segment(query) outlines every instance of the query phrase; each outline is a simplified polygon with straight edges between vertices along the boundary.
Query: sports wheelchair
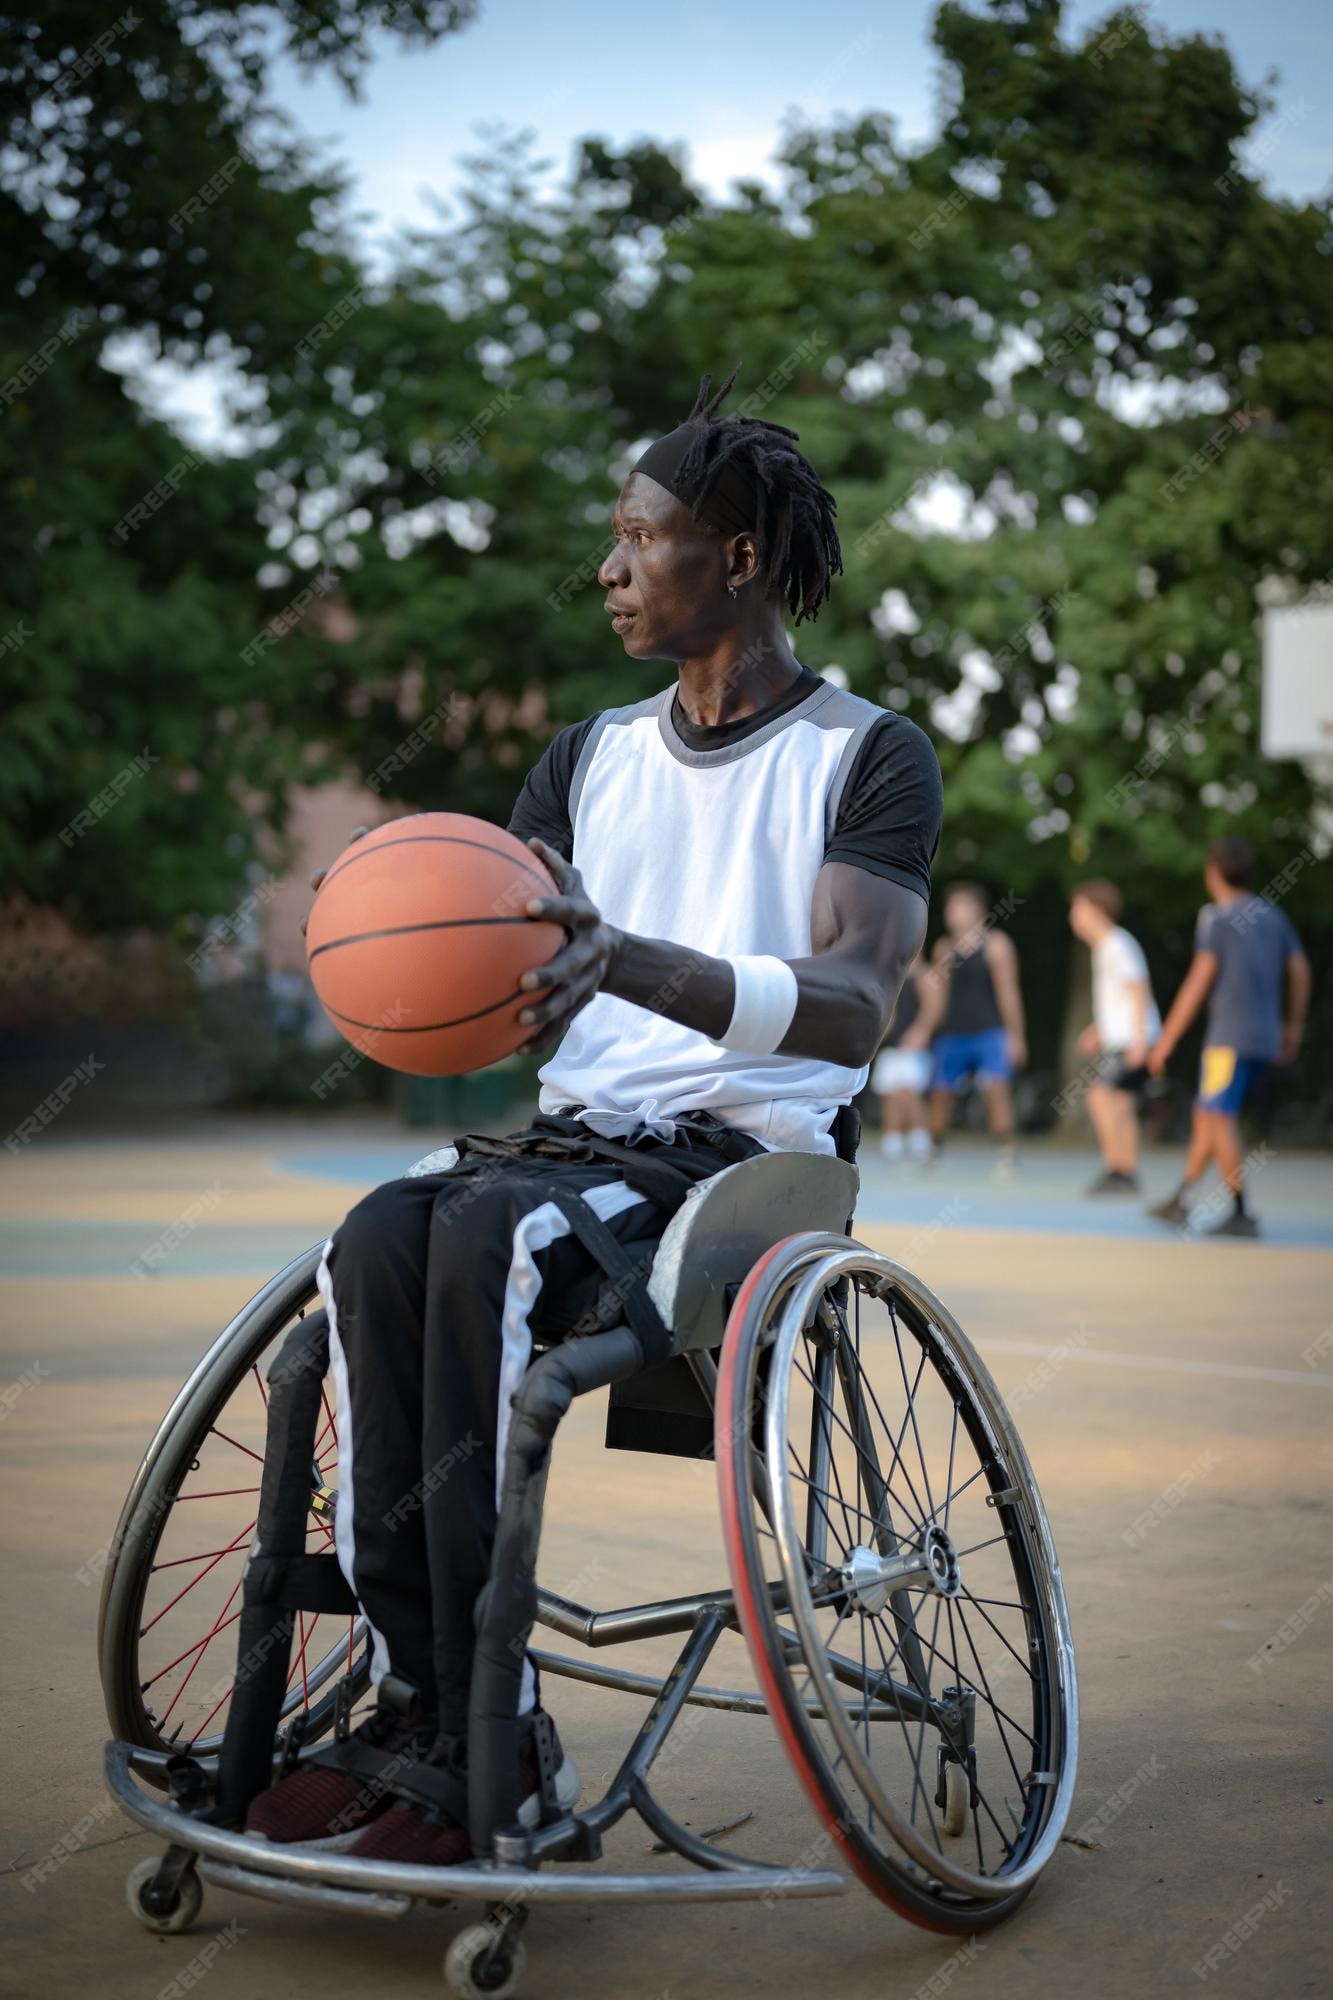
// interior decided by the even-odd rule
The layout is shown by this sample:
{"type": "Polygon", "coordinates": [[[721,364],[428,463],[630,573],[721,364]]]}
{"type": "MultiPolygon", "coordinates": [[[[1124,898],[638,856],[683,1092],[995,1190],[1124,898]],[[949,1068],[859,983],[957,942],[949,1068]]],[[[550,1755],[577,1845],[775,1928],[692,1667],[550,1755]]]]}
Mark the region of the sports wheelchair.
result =
{"type": "MultiPolygon", "coordinates": [[[[724,1168],[691,1190],[657,1247],[647,1290],[670,1335],[671,1357],[652,1371],[670,1451],[686,1450],[692,1423],[708,1412],[730,1586],[631,1607],[595,1610],[536,1587],[546,1475],[557,1425],[575,1396],[612,1385],[613,1401],[649,1379],[631,1323],[539,1348],[514,1398],[490,1584],[480,1599],[467,1784],[474,1861],[444,1870],[267,1843],[241,1832],[248,1801],[323,1733],[340,1730],[369,1685],[369,1635],[332,1552],[337,1499],[338,1424],[327,1384],[328,1327],[315,1284],[320,1249],[298,1256],[246,1305],[201,1360],[152,1438],[111,1541],[100,1610],[99,1663],[114,1739],[106,1748],[108,1786],[127,1815],[167,1844],[129,1874],[132,1912],[152,1931],[183,1931],[200,1911],[201,1883],[323,1909],[397,1918],[417,1903],[473,1900],[486,1914],[450,1944],[444,1975],[457,1995],[512,1995],[524,1964],[523,1928],[534,1903],[802,1898],[844,1892],[849,1870],[894,1911],[940,1933],[976,1933],[1004,1919],[1029,1892],[1059,1842],[1074,1791],[1078,1728],[1074,1655],[1060,1567],[1029,1461],[989,1373],[950,1313],[909,1270],[850,1236],[858,1178],[851,1158],[769,1153],[724,1168]],[[822,1829],[793,1864],[774,1866],[729,1852],[677,1822],[650,1788],[652,1766],[687,1704],[770,1718],[822,1829]],[[648,1712],[601,1799],[566,1809],[546,1776],[537,1827],[520,1825],[516,1710],[522,1661],[534,1621],[588,1649],[679,1633],[682,1651],[664,1679],[535,1648],[538,1669],[644,1697],[648,1712]],[[634,1874],[548,1864],[598,1862],[607,1830],[632,1810],[689,1868],[634,1874]],[[740,1630],[757,1687],[712,1686],[701,1677],[721,1634],[740,1630]]],[[[448,1149],[411,1171],[442,1171],[448,1149]]]]}

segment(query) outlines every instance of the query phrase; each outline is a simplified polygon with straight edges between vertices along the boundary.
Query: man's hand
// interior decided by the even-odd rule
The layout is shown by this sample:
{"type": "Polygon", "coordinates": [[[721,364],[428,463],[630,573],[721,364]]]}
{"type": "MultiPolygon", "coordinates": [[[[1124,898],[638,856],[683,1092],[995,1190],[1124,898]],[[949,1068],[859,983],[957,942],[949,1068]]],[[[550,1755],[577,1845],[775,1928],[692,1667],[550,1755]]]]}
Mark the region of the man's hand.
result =
{"type": "Polygon", "coordinates": [[[1100,1052],[1100,1038],[1096,1025],[1089,1025],[1079,1035],[1077,1044],[1078,1052],[1086,1058],[1092,1058],[1100,1052]]]}
{"type": "MultiPolygon", "coordinates": [[[[328,873],[328,867],[316,870],[310,877],[310,888],[317,892],[328,873]]],[[[353,830],[349,840],[349,846],[358,839],[365,836],[371,829],[361,826],[353,830]]],[[[302,920],[300,928],[303,936],[307,935],[308,918],[309,912],[302,920]]]]}
{"type": "Polygon", "coordinates": [[[1302,1029],[1298,1025],[1288,1022],[1283,1026],[1281,1047],[1278,1060],[1281,1065],[1288,1065],[1295,1062],[1299,1054],[1302,1040],[1302,1029]]]}
{"type": "Polygon", "coordinates": [[[1021,1031],[1011,1029],[1006,1031],[1006,1046],[1011,1064],[1016,1071],[1024,1068],[1027,1064],[1028,1054],[1025,1036],[1021,1031]]]}
{"type": "Polygon", "coordinates": [[[536,1030],[517,1052],[535,1053],[554,1044],[563,1036],[575,1016],[600,990],[612,965],[622,934],[606,923],[587,895],[579,871],[539,838],[533,837],[527,843],[551,874],[559,894],[531,900],[523,913],[531,919],[561,924],[570,935],[569,941],[546,965],[523,974],[520,985],[525,992],[546,991],[520,1011],[519,1022],[536,1030]]]}
{"type": "Polygon", "coordinates": [[[1150,1075],[1156,1077],[1163,1075],[1173,1047],[1164,1039],[1159,1039],[1148,1053],[1145,1066],[1150,1075]]]}
{"type": "Polygon", "coordinates": [[[910,1028],[901,1035],[899,1046],[902,1050],[910,1052],[925,1052],[929,1045],[929,1031],[915,1021],[910,1028]]]}

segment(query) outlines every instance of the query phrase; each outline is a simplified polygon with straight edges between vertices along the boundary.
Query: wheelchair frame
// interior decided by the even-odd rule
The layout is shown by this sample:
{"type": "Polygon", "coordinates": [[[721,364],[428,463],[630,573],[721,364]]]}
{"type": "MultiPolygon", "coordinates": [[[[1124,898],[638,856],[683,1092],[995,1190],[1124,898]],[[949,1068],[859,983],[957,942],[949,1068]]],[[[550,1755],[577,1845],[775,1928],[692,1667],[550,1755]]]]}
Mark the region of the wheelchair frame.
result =
{"type": "MultiPolygon", "coordinates": [[[[763,1865],[715,1846],[680,1824],[651,1790],[650,1769],[686,1705],[773,1716],[781,1734],[822,1718],[834,1683],[866,1691],[866,1663],[826,1651],[824,1694],[801,1695],[785,1719],[761,1693],[704,1684],[700,1677],[722,1632],[742,1628],[758,1666],[756,1627],[766,1619],[788,1666],[808,1648],[809,1593],[767,1581],[758,1607],[749,1584],[599,1612],[539,1588],[534,1577],[554,1432],[574,1397],[630,1377],[644,1365],[639,1337],[626,1325],[549,1347],[535,1358],[515,1394],[491,1577],[480,1603],[469,1744],[469,1819],[476,1861],[442,1870],[265,1843],[233,1829],[249,1799],[274,1773],[282,1668],[238,1675],[214,1792],[202,1761],[111,1741],[105,1768],[111,1794],[134,1822],[169,1842],[166,1854],[131,1877],[131,1907],[150,1928],[181,1929],[198,1906],[197,1872],[216,1885],[275,1900],[393,1918],[420,1902],[471,1900],[492,1904],[491,1920],[456,1939],[445,1968],[457,1993],[511,1993],[522,1958],[520,1932],[533,1902],[774,1900],[843,1893],[847,1877],[832,1867],[763,1865]],[[650,1709],[601,1799],[580,1811],[547,1806],[535,1832],[518,1829],[517,1696],[523,1658],[533,1621],[593,1649],[683,1633],[681,1654],[664,1679],[531,1648],[539,1669],[650,1699],[650,1709]],[[632,1810],[665,1847],[695,1865],[690,1873],[542,1874],[544,1863],[598,1861],[606,1833],[632,1810]],[[166,1799],[135,1781],[168,1786],[166,1799]]],[[[854,1269],[900,1269],[849,1241],[846,1230],[857,1178],[849,1164],[820,1157],[767,1156],[726,1169],[695,1189],[667,1229],[654,1262],[650,1290],[716,1420],[724,1504],[741,1478],[767,1515],[761,1455],[749,1441],[750,1382],[721,1387],[712,1351],[726,1326],[730,1361],[748,1324],[751,1370],[758,1360],[760,1313],[785,1305],[788,1346],[827,1320],[827,1370],[845,1370],[828,1291],[854,1269]],[[728,1427],[747,1447],[724,1449],[728,1427]]],[[[301,1556],[311,1484],[282,1470],[310,1466],[327,1350],[327,1322],[315,1311],[291,1330],[271,1371],[261,1537],[266,1556],[249,1561],[239,1651],[241,1666],[274,1630],[306,1594],[334,1591],[331,1556],[301,1556]]],[[[1054,1548],[1026,1458],[990,1379],[969,1348],[971,1385],[1018,1484],[994,1488],[996,1507],[1043,1550],[1049,1566],[1046,1640],[1059,1693],[1058,1768],[1028,1773],[1051,1790],[1034,1823],[1041,1828],[1016,1868],[951,1917],[948,1904],[878,1893],[916,1921],[941,1929],[982,1929],[1010,1912],[1051,1856],[1071,1800],[1078,1744],[1073,1653],[1054,1548]]],[[[933,1695],[908,1590],[945,1589],[947,1558],[929,1539],[905,1555],[880,1493],[872,1585],[892,1605],[907,1678],[879,1677],[859,1719],[921,1722],[939,1732],[941,1794],[948,1764],[968,1773],[975,1810],[972,1690],[958,1685],[933,1695]]],[[[195,1376],[216,1376],[249,1315],[266,1300],[294,1307],[309,1294],[318,1250],[280,1272],[211,1349],[195,1376]]],[[[188,1384],[162,1425],[128,1498],[123,1523],[142,1510],[155,1448],[175,1433],[185,1413],[188,1384]]],[[[116,1654],[107,1616],[115,1579],[108,1573],[103,1600],[103,1673],[116,1654]]],[[[871,1880],[848,1828],[831,1827],[855,1869],[871,1880]]],[[[833,1586],[851,1603],[863,1586],[844,1564],[833,1586]]],[[[915,1287],[966,1348],[942,1306],[915,1287]]],[[[296,1721],[281,1756],[301,1741],[296,1721]]]]}

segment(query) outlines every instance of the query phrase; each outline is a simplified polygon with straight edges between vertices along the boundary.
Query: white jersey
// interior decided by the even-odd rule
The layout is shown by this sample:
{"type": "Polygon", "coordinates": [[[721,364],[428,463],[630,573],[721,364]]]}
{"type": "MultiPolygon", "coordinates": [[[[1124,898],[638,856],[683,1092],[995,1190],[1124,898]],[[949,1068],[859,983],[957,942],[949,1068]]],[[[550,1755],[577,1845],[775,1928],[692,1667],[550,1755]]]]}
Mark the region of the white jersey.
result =
{"type": "MultiPolygon", "coordinates": [[[[585,726],[566,794],[573,858],[592,900],[611,925],[641,936],[678,942],[684,949],[675,992],[688,980],[689,949],[713,957],[761,953],[789,960],[810,956],[812,895],[825,859],[845,857],[927,893],[912,859],[923,845],[925,882],[939,819],[931,827],[930,795],[938,801],[938,770],[927,739],[907,721],[809,674],[810,691],[748,733],[715,749],[693,749],[675,726],[672,687],[634,706],[602,713],[585,726]],[[901,795],[895,809],[913,822],[899,866],[866,834],[864,859],[854,851],[859,836],[839,827],[839,810],[856,766],[861,819],[893,817],[896,801],[863,800],[873,786],[901,795]],[[888,737],[893,755],[858,759],[873,731],[888,737]],[[923,749],[934,777],[913,786],[923,749]]],[[[600,993],[578,1015],[540,1074],[542,1111],[587,1107],[590,1122],[602,1131],[624,1131],[641,1122],[669,1132],[674,1113],[703,1108],[776,1148],[832,1153],[830,1122],[867,1082],[868,1066],[733,1051],[647,1007],[600,993]]],[[[511,829],[551,836],[521,798],[511,829]]]]}
{"type": "Polygon", "coordinates": [[[1111,1052],[1124,1052],[1140,1038],[1134,988],[1140,982],[1148,985],[1145,1039],[1150,1046],[1161,1031],[1161,1019],[1152,995],[1149,969],[1142,948],[1127,930],[1117,926],[1091,947],[1093,983],[1094,1022],[1102,1049],[1111,1052]]]}

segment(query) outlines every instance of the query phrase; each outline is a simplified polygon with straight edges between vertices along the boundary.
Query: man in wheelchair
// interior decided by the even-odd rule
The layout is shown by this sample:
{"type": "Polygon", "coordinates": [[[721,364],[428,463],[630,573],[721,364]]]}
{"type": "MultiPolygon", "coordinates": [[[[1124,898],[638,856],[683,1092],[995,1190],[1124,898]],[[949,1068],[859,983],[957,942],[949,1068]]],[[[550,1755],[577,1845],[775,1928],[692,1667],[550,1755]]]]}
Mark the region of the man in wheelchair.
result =
{"type": "MultiPolygon", "coordinates": [[[[675,662],[679,679],[654,697],[562,729],[526,780],[509,826],[541,855],[558,888],[525,912],[564,925],[568,942],[545,969],[527,976],[529,1049],[556,1047],[541,1073],[540,1116],[530,1130],[496,1142],[462,1138],[440,1166],[378,1187],[351,1211],[325,1247],[319,1285],[328,1314],[340,1444],[336,1551],[370,1628],[376,1709],[253,1801],[246,1828],[273,1841],[315,1843],[371,1858],[448,1866],[471,1858],[465,1796],[475,1611],[490,1570],[512,1397],[537,1345],[651,1312],[643,1285],[654,1248],[692,1183],[765,1149],[834,1153],[834,1123],[862,1088],[923,933],[943,799],[934,749],[915,725],[829,683],[794,657],[783,618],[814,619],[841,567],[834,502],[785,427],[721,411],[735,372],[714,395],[706,375],[688,419],[646,451],[622,487],[613,518],[614,547],[598,572],[614,627],[631,659],[675,662]]],[[[535,1825],[543,1792],[569,1807],[580,1789],[524,1659],[520,1694],[522,1819],[535,1825]]]]}

